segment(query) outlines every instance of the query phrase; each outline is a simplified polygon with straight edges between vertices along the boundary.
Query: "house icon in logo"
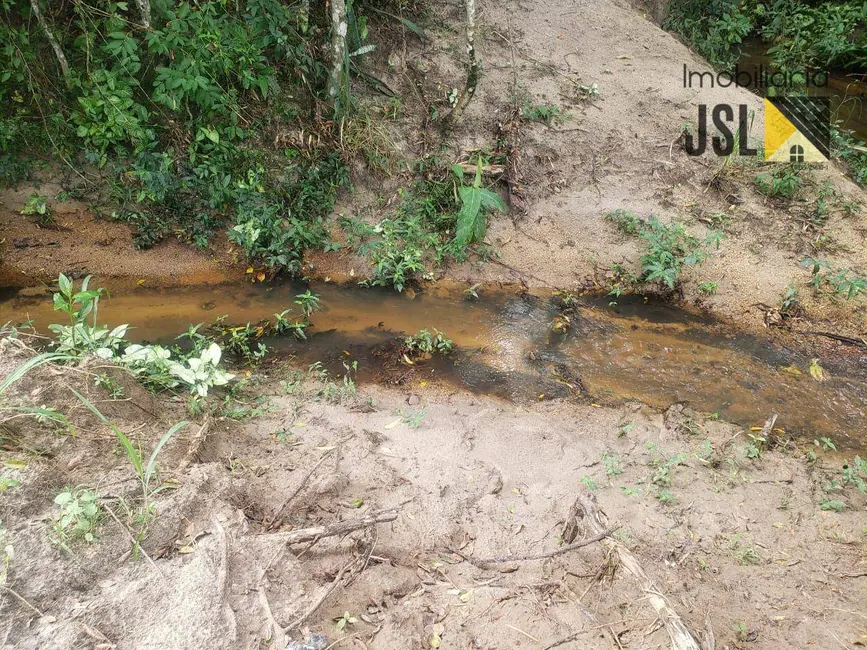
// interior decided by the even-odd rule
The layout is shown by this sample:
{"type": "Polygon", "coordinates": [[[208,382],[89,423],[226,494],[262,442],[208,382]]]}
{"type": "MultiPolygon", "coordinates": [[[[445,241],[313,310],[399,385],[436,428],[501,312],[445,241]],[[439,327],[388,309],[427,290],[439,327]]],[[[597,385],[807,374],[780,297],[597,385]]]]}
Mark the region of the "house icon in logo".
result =
{"type": "Polygon", "coordinates": [[[765,159],[772,162],[801,163],[824,163],[830,159],[830,104],[828,98],[806,97],[785,97],[765,100],[765,159]]]}

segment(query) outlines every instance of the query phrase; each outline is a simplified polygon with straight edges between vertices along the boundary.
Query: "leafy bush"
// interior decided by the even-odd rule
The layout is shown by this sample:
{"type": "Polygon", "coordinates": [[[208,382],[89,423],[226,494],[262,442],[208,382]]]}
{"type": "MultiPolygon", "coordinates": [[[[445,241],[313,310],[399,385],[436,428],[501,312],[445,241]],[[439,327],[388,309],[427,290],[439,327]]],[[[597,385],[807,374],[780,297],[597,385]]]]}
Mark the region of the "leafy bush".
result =
{"type": "Polygon", "coordinates": [[[642,273],[640,280],[646,283],[658,281],[670,290],[675,288],[683,267],[700,264],[709,256],[703,248],[719,241],[723,234],[712,230],[704,242],[688,234],[682,224],[676,222],[669,226],[661,222],[652,214],[645,220],[626,210],[619,209],[606,215],[605,219],[616,224],[622,232],[638,236],[644,243],[647,250],[641,257],[642,273]]]}
{"type": "MultiPolygon", "coordinates": [[[[43,16],[68,61],[68,73],[61,77],[57,59],[28,0],[6,0],[0,8],[0,67],[3,71],[0,101],[11,108],[0,120],[0,181],[12,182],[27,175],[31,155],[49,151],[64,157],[68,164],[91,163],[101,168],[118,218],[135,226],[134,244],[146,249],[172,234],[203,247],[226,214],[239,213],[235,225],[247,226],[258,208],[279,213],[289,226],[262,219],[262,241],[243,240],[253,254],[272,259],[274,271],[297,269],[299,254],[312,243],[320,246],[326,234],[318,221],[331,210],[336,189],[349,183],[345,167],[337,155],[300,158],[289,167],[269,161],[272,120],[285,118],[290,121],[326,96],[327,69],[317,59],[329,31],[302,18],[300,5],[291,6],[276,0],[246,0],[242,2],[153,2],[149,28],[143,30],[138,5],[127,2],[106,2],[97,7],[83,3],[43,3],[43,16]],[[294,252],[283,261],[276,250],[287,243],[294,252]]],[[[324,14],[316,12],[313,22],[326,19],[324,14]]]]}
{"type": "Polygon", "coordinates": [[[867,291],[867,279],[849,269],[839,269],[835,270],[825,261],[812,258],[806,258],[801,262],[801,266],[811,268],[811,283],[814,288],[820,289],[825,285],[830,286],[836,294],[843,295],[846,300],[850,300],[867,291]]]}
{"type": "Polygon", "coordinates": [[[669,7],[668,14],[663,26],[667,29],[677,33],[694,46],[713,66],[726,69],[734,66],[740,56],[740,46],[745,38],[752,32],[759,9],[754,1],[743,2],[739,0],[674,0],[669,7]]]}
{"type": "Polygon", "coordinates": [[[779,166],[772,171],[758,174],[755,178],[755,183],[761,193],[771,197],[779,197],[789,199],[795,198],[798,194],[803,186],[803,180],[801,176],[801,170],[792,166],[779,166]]]}
{"type": "Polygon", "coordinates": [[[454,347],[453,342],[442,333],[435,328],[430,332],[426,327],[415,334],[407,337],[404,342],[406,352],[411,356],[429,355],[436,354],[446,355],[451,353],[454,347]]]}
{"type": "Polygon", "coordinates": [[[463,186],[464,174],[463,168],[457,165],[451,167],[458,180],[458,192],[461,202],[461,207],[457,217],[455,240],[458,247],[462,249],[473,242],[481,242],[484,238],[486,231],[486,213],[490,210],[498,210],[505,213],[506,207],[500,196],[488,189],[482,187],[482,162],[478,159],[474,181],[471,186],[463,186]]]}
{"type": "Polygon", "coordinates": [[[58,541],[64,545],[71,539],[83,539],[88,543],[96,541],[96,532],[101,520],[101,511],[96,492],[88,489],[67,487],[55,497],[54,503],[60,507],[60,512],[55,521],[54,532],[58,541]]]}
{"type": "Polygon", "coordinates": [[[443,264],[447,259],[466,260],[471,243],[481,243],[485,235],[487,214],[492,209],[504,211],[505,206],[501,198],[493,191],[482,187],[481,162],[477,166],[474,182],[469,186],[463,185],[464,171],[461,166],[453,166],[448,170],[436,169],[423,169],[425,162],[420,162],[419,167],[427,177],[415,182],[409,191],[401,191],[402,201],[393,215],[372,226],[357,220],[341,218],[341,224],[360,254],[370,256],[373,269],[371,284],[377,286],[392,286],[399,291],[426,269],[426,263],[443,264]]]}
{"type": "Polygon", "coordinates": [[[767,50],[776,69],[801,73],[810,68],[828,69],[855,68],[864,64],[867,41],[863,31],[867,10],[861,1],[845,1],[773,0],[766,2],[755,0],[676,0],[671,4],[664,26],[680,35],[694,46],[715,67],[725,69],[733,67],[740,55],[740,45],[747,36],[758,33],[771,47],[767,50]]]}
{"type": "Polygon", "coordinates": [[[304,250],[311,248],[323,248],[328,241],[328,232],[325,226],[325,217],[333,210],[337,190],[348,182],[347,169],[336,155],[329,155],[317,164],[307,168],[293,168],[276,193],[270,196],[263,193],[254,193],[239,204],[235,224],[229,231],[230,239],[241,246],[252,261],[265,267],[273,274],[284,272],[295,274],[300,271],[304,250]]]}

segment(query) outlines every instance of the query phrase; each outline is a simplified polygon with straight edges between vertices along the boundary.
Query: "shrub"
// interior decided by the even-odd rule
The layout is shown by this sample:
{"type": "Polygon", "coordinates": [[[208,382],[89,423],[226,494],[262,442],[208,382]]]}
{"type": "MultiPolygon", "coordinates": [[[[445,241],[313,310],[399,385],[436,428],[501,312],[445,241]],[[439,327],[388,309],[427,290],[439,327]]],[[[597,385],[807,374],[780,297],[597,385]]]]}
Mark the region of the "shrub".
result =
{"type": "Polygon", "coordinates": [[[669,226],[661,222],[652,214],[645,220],[626,210],[619,209],[606,215],[605,219],[616,224],[622,232],[638,236],[645,243],[646,251],[641,257],[642,272],[641,281],[647,283],[658,281],[670,290],[675,289],[680,273],[684,267],[702,263],[709,256],[704,247],[718,242],[723,234],[712,230],[704,242],[687,233],[682,224],[676,222],[669,226]]]}

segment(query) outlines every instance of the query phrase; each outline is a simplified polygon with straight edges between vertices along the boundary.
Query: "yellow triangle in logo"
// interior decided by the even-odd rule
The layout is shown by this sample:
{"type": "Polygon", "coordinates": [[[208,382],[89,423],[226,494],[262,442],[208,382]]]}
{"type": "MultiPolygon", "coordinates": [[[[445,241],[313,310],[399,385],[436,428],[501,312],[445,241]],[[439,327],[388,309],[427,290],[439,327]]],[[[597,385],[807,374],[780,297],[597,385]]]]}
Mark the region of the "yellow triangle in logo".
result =
{"type": "MultiPolygon", "coordinates": [[[[765,136],[764,141],[765,159],[770,160],[789,140],[798,131],[795,127],[773,104],[770,100],[765,99],[765,136]]],[[[786,154],[788,158],[788,149],[786,154]]]]}

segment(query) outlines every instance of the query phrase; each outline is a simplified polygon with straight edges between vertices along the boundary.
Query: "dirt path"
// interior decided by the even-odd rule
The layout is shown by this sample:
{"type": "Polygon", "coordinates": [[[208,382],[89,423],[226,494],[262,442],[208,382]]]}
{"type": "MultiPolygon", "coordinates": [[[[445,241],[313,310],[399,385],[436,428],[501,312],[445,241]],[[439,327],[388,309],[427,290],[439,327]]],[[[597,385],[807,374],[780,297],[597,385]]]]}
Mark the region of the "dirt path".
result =
{"type": "MultiPolygon", "coordinates": [[[[753,461],[745,457],[748,433],[676,406],[663,415],[636,404],[614,410],[558,401],[521,408],[493,399],[438,392],[434,385],[392,390],[365,386],[357,396],[287,370],[259,379],[259,393],[269,396],[265,415],[239,422],[220,419],[203,430],[195,423],[167,445],[158,465],[169,488],[159,494],[143,548],[154,562],[130,560],[125,506],[134,512],[141,489],[108,430],[68,399],[67,384],[86,392],[110,418],[150,449],[170,425],[185,415],[180,405],[153,397],[121,376],[128,399],[113,402],[83,374],[40,369],[17,385],[16,395],[71,413],[76,438],[21,420],[7,424],[2,459],[21,486],[0,492],[0,515],[13,551],[5,593],[0,595],[0,648],[301,648],[282,643],[280,629],[299,623],[288,635],[321,650],[332,642],[388,650],[408,648],[544,648],[571,636],[562,649],[668,648],[668,636],[635,579],[615,563],[606,542],[543,559],[475,566],[467,558],[553,553],[562,547],[568,510],[578,494],[591,493],[615,530],[613,540],[629,549],[685,624],[700,637],[709,619],[719,648],[846,647],[867,632],[862,595],[865,587],[864,496],[848,488],[843,512],[820,510],[821,485],[841,460],[821,454],[813,466],[785,439],[753,461]],[[93,544],[70,541],[68,554],[49,540],[58,509],[52,498],[66,486],[92,486],[119,515],[119,521],[105,516],[93,544]],[[395,512],[388,522],[346,534],[285,546],[290,532],[355,520],[382,511],[395,512]]],[[[25,358],[7,343],[1,375],[25,358]]],[[[579,520],[575,541],[593,536],[579,520]]]]}

